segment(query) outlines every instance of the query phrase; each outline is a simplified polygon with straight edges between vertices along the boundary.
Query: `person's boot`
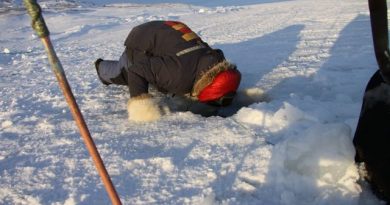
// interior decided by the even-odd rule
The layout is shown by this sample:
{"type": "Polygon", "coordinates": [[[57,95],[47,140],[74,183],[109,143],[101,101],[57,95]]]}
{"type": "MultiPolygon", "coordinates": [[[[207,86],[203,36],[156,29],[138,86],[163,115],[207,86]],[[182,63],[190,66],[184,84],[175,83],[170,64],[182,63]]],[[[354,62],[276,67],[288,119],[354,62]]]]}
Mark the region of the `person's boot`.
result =
{"type": "Polygon", "coordinates": [[[105,85],[110,85],[111,83],[106,81],[102,78],[100,76],[98,66],[99,68],[99,64],[104,60],[100,58],[98,59],[94,62],[96,70],[98,76],[100,81],[105,85]]]}

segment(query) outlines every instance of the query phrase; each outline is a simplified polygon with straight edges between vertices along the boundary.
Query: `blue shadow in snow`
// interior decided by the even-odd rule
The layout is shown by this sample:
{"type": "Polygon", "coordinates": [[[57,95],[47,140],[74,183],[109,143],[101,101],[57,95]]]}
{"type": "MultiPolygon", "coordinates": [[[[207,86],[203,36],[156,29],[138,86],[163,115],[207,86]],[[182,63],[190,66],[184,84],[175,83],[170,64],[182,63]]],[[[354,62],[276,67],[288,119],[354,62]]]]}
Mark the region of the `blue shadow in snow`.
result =
{"type": "Polygon", "coordinates": [[[305,76],[289,78],[286,79],[274,87],[273,90],[277,90],[280,93],[295,93],[299,95],[305,95],[310,96],[315,99],[331,99],[338,95],[347,96],[354,100],[361,100],[365,86],[371,76],[377,70],[372,40],[369,15],[359,15],[341,30],[338,38],[330,50],[330,57],[321,66],[314,78],[311,76],[305,77],[305,76]]]}
{"type": "Polygon", "coordinates": [[[224,51],[225,57],[237,65],[242,74],[241,88],[254,86],[265,74],[272,71],[276,67],[287,59],[296,49],[297,44],[300,40],[299,34],[304,27],[303,25],[293,25],[266,35],[240,43],[215,45],[212,47],[221,49],[224,51]]]}
{"type": "Polygon", "coordinates": [[[340,36],[335,43],[331,50],[331,56],[322,66],[317,75],[319,75],[322,79],[329,80],[324,82],[330,92],[326,92],[326,97],[330,97],[330,95],[335,95],[335,93],[342,95],[348,95],[355,100],[361,100],[362,92],[364,91],[366,84],[371,76],[377,69],[377,65],[375,57],[371,33],[369,16],[365,15],[359,15],[341,31],[340,36]]]}

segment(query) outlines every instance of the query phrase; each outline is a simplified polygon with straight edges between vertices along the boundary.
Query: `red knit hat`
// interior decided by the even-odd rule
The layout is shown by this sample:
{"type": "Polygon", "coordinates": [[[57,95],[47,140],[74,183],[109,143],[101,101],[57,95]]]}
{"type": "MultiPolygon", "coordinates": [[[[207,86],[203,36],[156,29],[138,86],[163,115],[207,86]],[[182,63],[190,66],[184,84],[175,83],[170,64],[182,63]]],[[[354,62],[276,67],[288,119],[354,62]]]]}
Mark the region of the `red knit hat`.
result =
{"type": "Polygon", "coordinates": [[[226,70],[221,72],[217,75],[216,76],[213,81],[200,92],[198,96],[198,100],[201,102],[208,102],[217,100],[225,95],[229,93],[234,92],[238,89],[240,83],[241,77],[241,75],[239,71],[235,69],[229,69],[231,70],[226,70]]]}

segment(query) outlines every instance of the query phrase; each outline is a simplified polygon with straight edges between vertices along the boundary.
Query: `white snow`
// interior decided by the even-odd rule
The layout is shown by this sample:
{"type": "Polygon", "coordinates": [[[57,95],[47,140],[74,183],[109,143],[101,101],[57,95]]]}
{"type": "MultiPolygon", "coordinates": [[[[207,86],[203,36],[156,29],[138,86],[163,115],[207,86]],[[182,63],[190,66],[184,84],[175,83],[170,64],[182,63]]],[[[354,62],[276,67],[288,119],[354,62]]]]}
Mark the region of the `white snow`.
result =
{"type": "MultiPolygon", "coordinates": [[[[45,20],[49,27],[53,43],[92,135],[123,204],[249,204],[280,205],[284,204],[309,205],[340,204],[347,205],[384,204],[373,195],[366,184],[362,182],[354,162],[353,136],[359,114],[365,84],[377,68],[373,51],[367,2],[352,0],[307,0],[179,1],[175,0],[115,1],[106,0],[86,1],[42,1],[45,20]],[[236,63],[243,75],[241,90],[250,94],[265,93],[257,102],[238,110],[236,114],[226,118],[216,117],[205,118],[188,112],[172,112],[156,122],[141,124],[130,123],[127,119],[126,103],[129,95],[126,87],[114,86],[104,87],[97,78],[93,64],[96,58],[117,59],[123,50],[123,41],[132,27],[148,21],[163,19],[183,21],[214,47],[222,49],[228,59],[236,63]]],[[[0,3],[0,86],[0,204],[110,204],[109,199],[85,147],[48,63],[43,46],[30,27],[30,17],[26,15],[19,0],[0,3]]]]}

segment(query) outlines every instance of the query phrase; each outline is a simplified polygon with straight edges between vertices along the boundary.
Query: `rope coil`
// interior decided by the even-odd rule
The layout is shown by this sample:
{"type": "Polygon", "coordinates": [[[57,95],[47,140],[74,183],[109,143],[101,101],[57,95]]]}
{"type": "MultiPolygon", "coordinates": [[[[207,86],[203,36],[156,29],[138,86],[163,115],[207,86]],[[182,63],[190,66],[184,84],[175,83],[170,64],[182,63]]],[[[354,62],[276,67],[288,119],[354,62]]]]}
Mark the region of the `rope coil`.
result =
{"type": "Polygon", "coordinates": [[[28,13],[31,17],[32,21],[31,25],[34,30],[36,31],[37,35],[41,38],[45,37],[49,35],[49,31],[42,16],[41,7],[37,4],[36,0],[23,0],[23,1],[28,13]]]}

